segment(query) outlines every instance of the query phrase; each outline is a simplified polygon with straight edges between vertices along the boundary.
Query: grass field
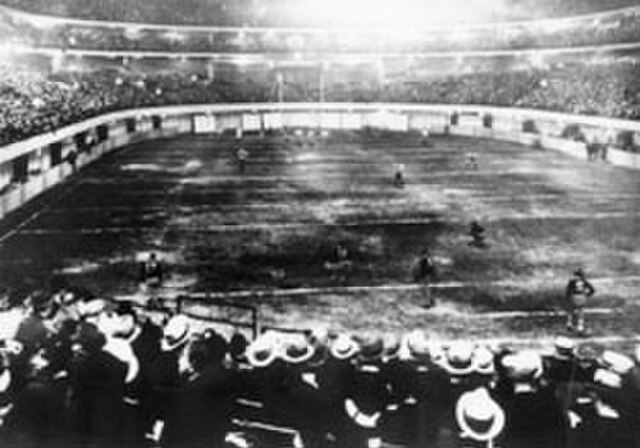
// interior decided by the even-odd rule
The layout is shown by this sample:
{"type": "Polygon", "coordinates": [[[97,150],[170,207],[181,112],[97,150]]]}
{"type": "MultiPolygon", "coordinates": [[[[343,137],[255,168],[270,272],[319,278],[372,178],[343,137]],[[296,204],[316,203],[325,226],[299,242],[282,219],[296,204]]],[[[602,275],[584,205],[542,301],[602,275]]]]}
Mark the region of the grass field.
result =
{"type": "Polygon", "coordinates": [[[640,175],[635,171],[579,161],[548,151],[486,140],[436,137],[429,148],[411,136],[372,136],[351,134],[313,140],[248,137],[241,143],[251,153],[246,175],[240,176],[233,157],[237,144],[231,137],[193,136],[135,144],[93,165],[0,237],[0,272],[5,283],[42,283],[53,273],[64,275],[70,282],[109,296],[125,296],[137,293],[137,261],[150,250],[158,252],[169,268],[165,294],[174,295],[182,291],[210,291],[228,294],[235,302],[258,304],[263,322],[299,328],[327,322],[338,329],[393,331],[425,326],[436,337],[519,338],[532,340],[564,332],[560,311],[566,283],[573,269],[582,266],[597,288],[588,319],[594,337],[633,338],[639,330],[640,254],[640,175]],[[429,247],[437,260],[439,275],[434,291],[438,306],[426,309],[420,291],[410,284],[410,267],[423,247],[429,247]],[[345,242],[355,263],[346,285],[336,284],[322,267],[337,242],[345,242]],[[487,227],[488,249],[469,247],[468,226],[474,218],[487,227]],[[392,187],[394,164],[405,163],[407,184],[402,190],[392,187]],[[480,167],[475,171],[465,166],[467,152],[477,153],[480,167]]]}

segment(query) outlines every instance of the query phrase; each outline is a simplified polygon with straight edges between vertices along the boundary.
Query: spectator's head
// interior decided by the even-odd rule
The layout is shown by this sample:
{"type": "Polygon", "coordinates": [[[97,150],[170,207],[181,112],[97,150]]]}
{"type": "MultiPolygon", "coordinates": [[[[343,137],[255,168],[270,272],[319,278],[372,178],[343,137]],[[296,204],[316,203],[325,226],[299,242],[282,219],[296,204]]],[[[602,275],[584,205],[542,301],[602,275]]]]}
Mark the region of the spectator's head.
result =
{"type": "Polygon", "coordinates": [[[188,342],[190,335],[190,325],[187,317],[183,315],[177,315],[170,318],[163,330],[163,335],[161,341],[161,350],[166,351],[172,351],[184,346],[188,342]]]}
{"type": "Polygon", "coordinates": [[[78,349],[85,353],[90,354],[95,353],[103,349],[107,342],[106,337],[93,323],[82,322],[79,327],[76,339],[78,349]]]}
{"type": "Polygon", "coordinates": [[[464,341],[458,341],[450,344],[446,352],[446,356],[443,361],[443,366],[452,376],[462,376],[467,375],[473,372],[473,355],[474,347],[470,342],[464,341]]]}
{"type": "Polygon", "coordinates": [[[481,375],[489,376],[495,374],[494,354],[486,345],[481,345],[476,347],[473,353],[473,360],[474,372],[481,375]]]}
{"type": "Polygon", "coordinates": [[[541,357],[537,352],[530,350],[523,350],[503,357],[501,363],[507,377],[512,380],[515,384],[532,384],[543,376],[543,361],[541,357]]]}
{"type": "Polygon", "coordinates": [[[309,361],[314,356],[314,348],[303,334],[291,334],[285,336],[282,340],[281,359],[286,362],[292,365],[301,365],[309,361]]]}
{"type": "Polygon", "coordinates": [[[246,337],[242,333],[238,332],[234,332],[231,337],[229,343],[229,353],[232,359],[238,362],[242,362],[245,361],[245,354],[247,347],[249,343],[246,337]]]}
{"type": "Polygon", "coordinates": [[[247,348],[246,353],[246,357],[250,365],[256,368],[265,368],[270,366],[277,361],[281,347],[280,338],[275,332],[266,332],[256,338],[247,348]]]}
{"type": "Polygon", "coordinates": [[[623,354],[610,350],[604,350],[602,353],[598,361],[601,366],[609,371],[621,376],[628,375],[634,367],[635,363],[631,358],[623,354]]]}
{"type": "Polygon", "coordinates": [[[574,340],[563,336],[555,338],[554,345],[554,350],[553,357],[560,360],[569,360],[574,358],[574,352],[576,348],[576,344],[574,340]]]}
{"type": "Polygon", "coordinates": [[[383,340],[379,335],[375,335],[364,335],[359,337],[358,340],[360,347],[358,355],[358,362],[362,364],[376,363],[380,362],[384,349],[383,340]]]}
{"type": "Polygon", "coordinates": [[[456,420],[460,429],[462,436],[480,442],[487,442],[498,437],[504,428],[505,422],[505,414],[503,410],[492,398],[486,388],[481,387],[471,391],[464,393],[460,398],[456,406],[455,412],[456,420]]]}
{"type": "Polygon", "coordinates": [[[340,334],[332,341],[330,349],[330,353],[332,357],[338,360],[349,360],[353,358],[359,352],[360,348],[358,344],[354,338],[349,335],[345,334],[340,334]]]}
{"type": "Polygon", "coordinates": [[[426,362],[430,360],[430,343],[424,331],[420,330],[414,330],[404,336],[404,355],[410,359],[420,362],[426,362]]]}
{"type": "Polygon", "coordinates": [[[383,347],[381,355],[382,362],[388,362],[393,361],[399,359],[400,355],[401,347],[401,338],[397,334],[393,333],[385,333],[382,338],[382,343],[383,347]]]}
{"type": "Polygon", "coordinates": [[[123,302],[118,302],[114,308],[113,313],[116,318],[117,326],[118,326],[116,335],[123,337],[127,337],[131,336],[138,326],[138,321],[136,312],[132,302],[128,301],[121,301],[123,302]]]}

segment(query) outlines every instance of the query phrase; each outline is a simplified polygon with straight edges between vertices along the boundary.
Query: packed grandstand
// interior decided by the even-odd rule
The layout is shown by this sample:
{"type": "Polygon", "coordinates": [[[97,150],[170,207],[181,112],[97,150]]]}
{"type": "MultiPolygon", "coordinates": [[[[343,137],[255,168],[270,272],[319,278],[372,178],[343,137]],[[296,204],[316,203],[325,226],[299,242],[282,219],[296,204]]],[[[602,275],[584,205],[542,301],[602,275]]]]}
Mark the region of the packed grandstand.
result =
{"type": "MultiPolygon", "coordinates": [[[[560,336],[546,353],[505,343],[448,342],[431,339],[426,329],[383,335],[339,333],[328,327],[297,330],[282,328],[251,335],[243,328],[219,332],[174,303],[110,300],[64,282],[25,289],[2,283],[0,326],[0,445],[10,447],[279,447],[498,447],[502,448],[591,447],[627,448],[640,445],[640,350],[613,348],[560,336]]],[[[521,1],[473,21],[442,24],[437,17],[384,27],[378,21],[335,26],[281,15],[292,2],[282,1],[40,1],[2,1],[0,7],[0,54],[0,145],[8,147],[105,113],[157,106],[265,103],[378,103],[469,105],[536,110],[627,120],[640,119],[640,7],[634,1],[521,1]]],[[[618,129],[607,143],[629,153],[638,152],[638,133],[618,129]]],[[[559,130],[563,137],[584,141],[589,139],[575,125],[559,130]]],[[[24,178],[6,178],[0,192],[12,191],[24,178]]],[[[537,133],[535,124],[524,132],[537,133]]]]}

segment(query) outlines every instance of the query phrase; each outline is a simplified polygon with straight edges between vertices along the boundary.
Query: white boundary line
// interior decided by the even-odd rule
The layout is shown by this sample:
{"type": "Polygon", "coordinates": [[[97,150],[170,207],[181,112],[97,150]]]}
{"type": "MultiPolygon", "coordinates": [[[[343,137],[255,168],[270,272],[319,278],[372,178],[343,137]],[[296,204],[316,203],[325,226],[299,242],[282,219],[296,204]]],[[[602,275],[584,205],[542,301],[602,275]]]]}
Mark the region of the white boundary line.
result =
{"type": "MultiPolygon", "coordinates": [[[[378,220],[351,222],[340,222],[342,216],[336,215],[337,221],[329,222],[315,220],[292,222],[273,222],[242,224],[177,225],[174,228],[184,231],[209,232],[224,232],[255,231],[279,229],[295,229],[315,227],[335,227],[350,228],[397,225],[426,225],[434,223],[444,223],[443,219],[435,218],[406,219],[392,220],[378,220]]],[[[43,209],[18,226],[0,239],[0,244],[10,236],[15,234],[26,235],[48,235],[67,234],[98,235],[114,233],[133,233],[143,231],[149,227],[139,226],[108,226],[101,228],[71,228],[67,229],[53,228],[45,228],[24,229],[24,227],[47,209],[43,209]]],[[[483,219],[484,223],[493,222],[539,220],[553,221],[570,220],[593,220],[617,218],[640,218],[640,211],[636,212],[570,213],[560,215],[552,212],[540,213],[535,215],[523,214],[500,216],[488,216],[483,219]]],[[[451,216],[445,222],[451,224],[466,224],[469,220],[451,216]]],[[[168,226],[172,225],[169,221],[168,226]]]]}

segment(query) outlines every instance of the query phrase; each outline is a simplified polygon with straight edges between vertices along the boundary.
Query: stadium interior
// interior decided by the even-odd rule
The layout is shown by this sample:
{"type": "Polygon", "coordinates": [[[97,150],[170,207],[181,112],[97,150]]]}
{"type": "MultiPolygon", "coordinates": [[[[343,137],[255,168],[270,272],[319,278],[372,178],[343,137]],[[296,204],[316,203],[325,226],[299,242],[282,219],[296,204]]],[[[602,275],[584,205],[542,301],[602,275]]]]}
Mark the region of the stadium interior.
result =
{"type": "Polygon", "coordinates": [[[634,0],[451,0],[439,3],[415,0],[0,0],[0,325],[0,446],[23,448],[262,448],[640,448],[640,247],[640,3],[634,0]]]}

